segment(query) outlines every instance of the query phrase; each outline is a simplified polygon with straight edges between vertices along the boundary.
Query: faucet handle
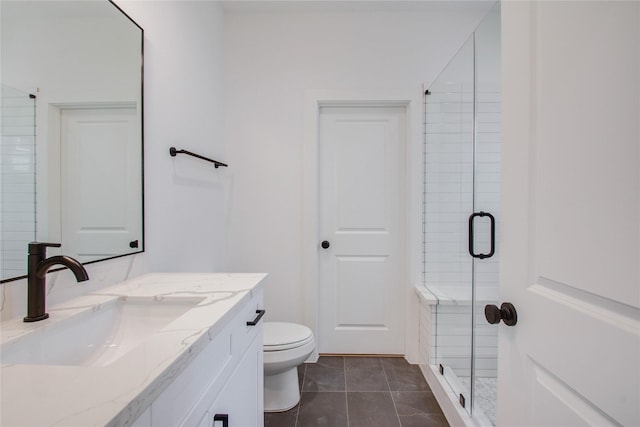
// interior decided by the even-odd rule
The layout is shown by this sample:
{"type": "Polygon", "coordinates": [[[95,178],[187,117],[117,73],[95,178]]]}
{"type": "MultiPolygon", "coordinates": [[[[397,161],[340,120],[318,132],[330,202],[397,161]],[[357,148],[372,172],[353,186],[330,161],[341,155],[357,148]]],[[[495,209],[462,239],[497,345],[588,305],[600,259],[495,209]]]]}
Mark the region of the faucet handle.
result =
{"type": "Polygon", "coordinates": [[[28,245],[28,251],[29,255],[39,255],[46,256],[46,247],[59,247],[63,246],[59,243],[34,242],[30,242],[28,245]]]}

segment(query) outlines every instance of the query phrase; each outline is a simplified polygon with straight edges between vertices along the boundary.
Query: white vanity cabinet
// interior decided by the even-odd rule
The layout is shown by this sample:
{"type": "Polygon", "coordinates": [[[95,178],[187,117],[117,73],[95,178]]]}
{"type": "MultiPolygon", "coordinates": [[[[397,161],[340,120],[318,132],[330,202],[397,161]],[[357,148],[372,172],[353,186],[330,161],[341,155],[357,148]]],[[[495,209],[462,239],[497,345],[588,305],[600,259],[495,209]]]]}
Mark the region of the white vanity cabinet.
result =
{"type": "Polygon", "coordinates": [[[22,316],[1,321],[0,353],[4,355],[11,346],[27,348],[26,357],[35,352],[33,343],[44,339],[79,346],[85,339],[95,343],[93,352],[83,359],[65,359],[63,365],[26,363],[31,359],[17,359],[15,363],[0,363],[2,394],[0,401],[0,426],[43,426],[48,425],[130,427],[224,426],[223,421],[213,422],[215,414],[226,415],[230,427],[263,427],[263,318],[251,325],[262,311],[265,273],[148,273],[51,306],[49,320],[36,324],[22,322],[22,316]],[[104,364],[104,352],[118,352],[110,362],[104,364]],[[96,333],[97,328],[103,330],[103,334],[96,333]]]}
{"type": "MultiPolygon", "coordinates": [[[[217,398],[212,395],[203,397],[203,403],[214,399],[197,426],[202,427],[242,427],[263,426],[263,387],[262,376],[263,368],[262,345],[262,334],[255,338],[233,374],[217,398]],[[256,378],[260,379],[256,385],[256,378]],[[257,407],[259,411],[252,410],[257,407]]],[[[193,425],[188,421],[184,425],[193,425]]]]}
{"type": "Polygon", "coordinates": [[[263,427],[263,323],[261,319],[254,325],[248,324],[260,316],[263,305],[263,290],[254,290],[248,302],[242,304],[239,311],[226,323],[220,331],[210,338],[210,342],[167,387],[133,425],[138,426],[231,427],[263,427]],[[216,415],[227,420],[213,422],[216,415]]]}

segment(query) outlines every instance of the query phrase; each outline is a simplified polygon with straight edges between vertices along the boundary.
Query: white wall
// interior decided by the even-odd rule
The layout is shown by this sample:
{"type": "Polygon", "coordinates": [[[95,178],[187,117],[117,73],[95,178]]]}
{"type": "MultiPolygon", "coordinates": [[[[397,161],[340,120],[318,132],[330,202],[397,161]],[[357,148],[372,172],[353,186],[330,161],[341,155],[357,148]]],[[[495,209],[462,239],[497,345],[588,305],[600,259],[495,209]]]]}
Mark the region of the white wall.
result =
{"type": "Polygon", "coordinates": [[[170,158],[168,151],[170,146],[195,152],[227,163],[223,138],[222,49],[223,13],[218,3],[207,1],[118,1],[119,5],[144,29],[144,62],[145,186],[145,222],[146,234],[145,247],[148,253],[150,269],[154,271],[215,271],[226,270],[226,237],[229,185],[228,172],[225,168],[215,169],[212,164],[184,155],[170,158]]]}
{"type": "Polygon", "coordinates": [[[224,46],[226,143],[227,157],[233,168],[233,191],[229,206],[233,214],[229,223],[229,269],[240,271],[263,271],[271,273],[265,292],[265,303],[270,320],[302,321],[301,249],[303,104],[305,92],[310,90],[361,89],[407,89],[421,91],[421,84],[433,80],[478,24],[487,9],[475,7],[458,8],[454,5],[425,2],[413,9],[394,10],[369,4],[365,12],[355,3],[333,11],[325,7],[307,11],[300,5],[292,11],[275,10],[249,11],[231,9],[225,16],[224,46]]]}

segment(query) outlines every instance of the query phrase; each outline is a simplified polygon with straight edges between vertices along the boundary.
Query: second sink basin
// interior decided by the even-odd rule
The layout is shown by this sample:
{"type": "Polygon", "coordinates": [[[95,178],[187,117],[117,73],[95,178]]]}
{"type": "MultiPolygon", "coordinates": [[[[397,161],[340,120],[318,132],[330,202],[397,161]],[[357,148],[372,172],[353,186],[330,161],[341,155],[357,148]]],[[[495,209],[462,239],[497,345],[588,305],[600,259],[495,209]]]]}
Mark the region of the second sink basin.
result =
{"type": "Polygon", "coordinates": [[[96,309],[90,308],[73,316],[29,333],[11,342],[3,344],[0,353],[1,363],[6,364],[30,364],[84,366],[107,366],[115,361],[131,350],[143,340],[152,334],[161,330],[167,325],[197,305],[203,299],[197,298],[176,298],[159,300],[151,299],[116,299],[102,304],[96,309]]]}

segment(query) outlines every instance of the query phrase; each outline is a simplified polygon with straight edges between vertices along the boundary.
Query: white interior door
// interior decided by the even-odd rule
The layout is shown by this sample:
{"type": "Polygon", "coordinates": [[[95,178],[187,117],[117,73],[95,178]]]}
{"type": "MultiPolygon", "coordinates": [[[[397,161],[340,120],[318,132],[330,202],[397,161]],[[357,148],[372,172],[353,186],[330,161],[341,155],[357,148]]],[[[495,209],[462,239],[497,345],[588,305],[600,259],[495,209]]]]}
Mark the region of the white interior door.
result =
{"type": "Polygon", "coordinates": [[[139,118],[135,108],[75,108],[61,110],[61,131],[62,229],[62,253],[76,256],[83,261],[140,251],[142,235],[140,186],[131,186],[130,182],[141,182],[141,155],[139,143],[139,118]],[[130,243],[137,240],[139,247],[131,247],[130,243]]]}
{"type": "Polygon", "coordinates": [[[503,214],[501,256],[501,300],[513,302],[518,312],[518,322],[513,328],[500,324],[499,349],[498,425],[570,426],[575,425],[640,425],[640,2],[605,2],[503,2],[503,214]]]}
{"type": "Polygon", "coordinates": [[[318,242],[320,272],[319,349],[320,353],[365,354],[404,354],[404,322],[403,311],[404,293],[403,252],[404,220],[403,164],[406,147],[406,109],[402,107],[324,107],[320,109],[319,132],[320,162],[320,236],[330,244],[326,249],[318,242]]]}

